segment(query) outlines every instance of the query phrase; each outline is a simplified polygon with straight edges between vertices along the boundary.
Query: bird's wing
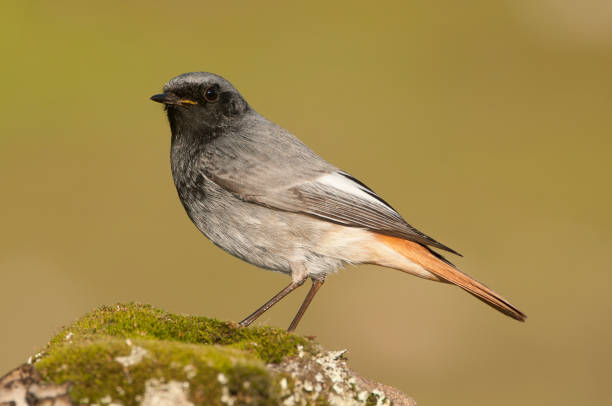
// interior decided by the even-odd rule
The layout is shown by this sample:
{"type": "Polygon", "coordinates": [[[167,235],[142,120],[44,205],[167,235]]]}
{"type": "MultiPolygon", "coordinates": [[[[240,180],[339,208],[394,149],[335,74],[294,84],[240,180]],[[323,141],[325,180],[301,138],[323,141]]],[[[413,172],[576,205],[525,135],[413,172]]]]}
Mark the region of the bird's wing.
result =
{"type": "Polygon", "coordinates": [[[249,137],[231,142],[220,142],[204,154],[202,169],[204,175],[242,200],[279,210],[305,214],[348,226],[364,228],[379,233],[402,238],[460,255],[450,248],[438,242],[411,226],[388,204],[368,187],[356,179],[325,161],[294,137],[287,133],[280,138],[277,133],[269,143],[261,139],[254,143],[249,137]]]}

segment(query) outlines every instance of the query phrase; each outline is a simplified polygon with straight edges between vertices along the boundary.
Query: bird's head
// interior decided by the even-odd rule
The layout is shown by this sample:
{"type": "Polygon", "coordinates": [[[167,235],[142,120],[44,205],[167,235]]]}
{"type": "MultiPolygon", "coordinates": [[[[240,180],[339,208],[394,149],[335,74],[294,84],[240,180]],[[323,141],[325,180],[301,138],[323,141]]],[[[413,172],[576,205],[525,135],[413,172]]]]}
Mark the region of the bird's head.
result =
{"type": "Polygon", "coordinates": [[[151,100],[165,104],[173,134],[187,132],[215,132],[222,127],[226,126],[233,120],[249,111],[249,106],[232,84],[216,74],[204,72],[193,72],[180,75],[170,80],[163,88],[163,93],[152,96],[151,100]]]}

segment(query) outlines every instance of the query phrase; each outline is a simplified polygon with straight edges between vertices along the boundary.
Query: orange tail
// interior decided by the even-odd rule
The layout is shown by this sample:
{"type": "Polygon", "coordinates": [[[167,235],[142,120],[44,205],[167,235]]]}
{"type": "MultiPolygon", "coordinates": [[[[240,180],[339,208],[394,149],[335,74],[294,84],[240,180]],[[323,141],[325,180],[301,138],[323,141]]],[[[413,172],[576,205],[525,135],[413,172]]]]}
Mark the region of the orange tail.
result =
{"type": "Polygon", "coordinates": [[[443,280],[455,284],[489,305],[503,313],[519,321],[524,321],[528,317],[502,297],[484,285],[435,256],[432,252],[425,247],[417,243],[399,238],[378,234],[376,234],[376,238],[411,261],[419,265],[443,280]]]}

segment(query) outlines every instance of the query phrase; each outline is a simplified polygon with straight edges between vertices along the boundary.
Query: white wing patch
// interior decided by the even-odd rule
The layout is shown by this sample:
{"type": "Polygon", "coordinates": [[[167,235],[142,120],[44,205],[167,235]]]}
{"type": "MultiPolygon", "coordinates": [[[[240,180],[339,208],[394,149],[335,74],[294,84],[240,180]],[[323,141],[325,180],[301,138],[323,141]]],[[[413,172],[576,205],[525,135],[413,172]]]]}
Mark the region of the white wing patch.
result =
{"type": "Polygon", "coordinates": [[[370,194],[370,192],[362,186],[350,179],[337,172],[333,172],[321,176],[313,180],[317,183],[323,184],[334,188],[346,193],[382,207],[389,211],[395,212],[394,210],[370,194]]]}

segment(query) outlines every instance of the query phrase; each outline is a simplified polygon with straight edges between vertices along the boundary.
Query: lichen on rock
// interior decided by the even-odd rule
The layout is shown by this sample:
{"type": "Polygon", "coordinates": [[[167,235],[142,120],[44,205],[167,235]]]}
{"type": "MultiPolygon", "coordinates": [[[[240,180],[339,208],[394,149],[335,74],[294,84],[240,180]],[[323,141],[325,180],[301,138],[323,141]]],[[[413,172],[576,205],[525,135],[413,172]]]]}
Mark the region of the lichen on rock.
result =
{"type": "MultiPolygon", "coordinates": [[[[23,380],[21,387],[12,380],[11,385],[21,388],[21,392],[11,392],[9,387],[0,387],[0,399],[28,405],[25,395],[29,389],[37,390],[42,394],[56,391],[65,405],[68,400],[76,404],[89,404],[101,406],[226,405],[230,406],[251,405],[413,405],[412,400],[394,389],[371,383],[350,371],[343,356],[344,352],[325,352],[313,341],[278,329],[266,327],[240,328],[235,324],[207,318],[172,314],[139,303],[103,307],[84,316],[52,339],[44,350],[32,359],[36,379],[23,380]]],[[[18,376],[14,371],[3,378],[18,376]]]]}

